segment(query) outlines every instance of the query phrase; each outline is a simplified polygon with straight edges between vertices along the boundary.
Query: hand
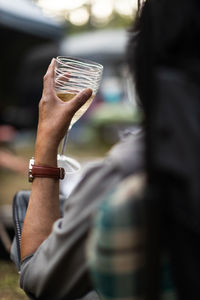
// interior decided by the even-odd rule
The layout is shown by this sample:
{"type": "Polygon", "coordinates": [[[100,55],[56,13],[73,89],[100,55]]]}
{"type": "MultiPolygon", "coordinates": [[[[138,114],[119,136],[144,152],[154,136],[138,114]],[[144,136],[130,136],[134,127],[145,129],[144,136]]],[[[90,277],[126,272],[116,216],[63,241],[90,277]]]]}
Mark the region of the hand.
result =
{"type": "MultiPolygon", "coordinates": [[[[58,98],[54,89],[54,75],[55,59],[53,59],[44,77],[44,84],[42,97],[39,104],[39,119],[37,132],[36,147],[36,159],[41,152],[44,153],[54,152],[54,157],[57,150],[58,146],[61,140],[64,136],[67,131],[70,124],[72,118],[75,113],[90,97],[92,93],[92,89],[86,89],[81,92],[74,97],[71,101],[67,102],[63,102],[58,98]]],[[[41,161],[41,159],[38,160],[41,161]]]]}

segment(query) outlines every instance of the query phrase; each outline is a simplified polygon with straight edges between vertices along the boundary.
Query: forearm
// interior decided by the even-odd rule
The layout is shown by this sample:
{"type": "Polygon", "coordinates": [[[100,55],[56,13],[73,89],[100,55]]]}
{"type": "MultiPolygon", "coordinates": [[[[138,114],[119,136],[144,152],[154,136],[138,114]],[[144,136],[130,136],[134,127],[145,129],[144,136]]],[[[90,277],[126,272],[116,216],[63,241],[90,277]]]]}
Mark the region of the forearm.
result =
{"type": "MultiPolygon", "coordinates": [[[[67,130],[74,114],[92,95],[92,89],[86,89],[79,93],[70,101],[65,103],[60,100],[57,96],[54,89],[54,72],[55,60],[52,61],[44,78],[44,85],[42,97],[39,104],[39,118],[35,150],[35,165],[51,167],[57,167],[57,149],[60,142],[67,130]]],[[[59,181],[51,178],[35,178],[32,185],[31,194],[22,232],[21,247],[21,259],[33,253],[47,237],[51,232],[53,223],[59,218],[59,181]]]]}
{"type": "MultiPolygon", "coordinates": [[[[51,178],[35,178],[32,185],[31,194],[23,228],[22,234],[21,245],[21,257],[22,259],[27,256],[34,252],[47,237],[51,232],[53,223],[60,217],[59,204],[59,180],[51,178]]],[[[57,147],[52,146],[49,148],[47,139],[37,137],[35,153],[35,164],[56,167],[57,165],[57,147]],[[44,143],[45,139],[47,141],[44,143]]]]}

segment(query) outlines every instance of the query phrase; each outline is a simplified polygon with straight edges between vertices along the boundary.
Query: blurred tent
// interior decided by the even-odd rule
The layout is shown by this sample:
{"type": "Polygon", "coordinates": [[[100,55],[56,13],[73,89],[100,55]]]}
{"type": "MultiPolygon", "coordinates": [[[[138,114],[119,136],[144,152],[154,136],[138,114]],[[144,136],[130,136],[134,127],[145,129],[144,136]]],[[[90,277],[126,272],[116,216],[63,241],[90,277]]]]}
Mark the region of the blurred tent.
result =
{"type": "Polygon", "coordinates": [[[51,19],[44,16],[41,9],[35,5],[32,1],[28,0],[0,0],[0,24],[1,26],[21,31],[33,35],[47,39],[54,39],[58,40],[61,36],[61,26],[57,23],[51,19]]]}
{"type": "Polygon", "coordinates": [[[61,55],[71,55],[90,59],[98,61],[100,63],[104,64],[104,67],[106,67],[106,62],[111,62],[116,61],[121,62],[124,60],[124,56],[127,39],[127,33],[125,29],[105,29],[103,30],[96,30],[91,32],[74,35],[68,38],[62,40],[60,47],[60,51],[61,55]]]}
{"type": "Polygon", "coordinates": [[[51,57],[57,55],[59,43],[64,33],[64,29],[63,25],[44,15],[41,9],[34,4],[31,0],[0,0],[0,30],[1,44],[0,53],[1,57],[0,64],[0,78],[1,82],[0,89],[0,123],[8,123],[13,125],[18,128],[27,127],[32,127],[35,117],[30,114],[32,103],[41,96],[41,81],[51,57]],[[36,59],[34,53],[40,53],[41,46],[46,48],[45,59],[42,64],[40,59],[36,59]]]}
{"type": "Polygon", "coordinates": [[[77,34],[66,38],[61,41],[60,48],[60,55],[65,55],[79,57],[84,58],[98,62],[102,64],[104,68],[103,74],[103,78],[101,88],[101,94],[104,94],[104,100],[118,101],[122,100],[125,86],[123,81],[124,79],[124,72],[126,72],[125,59],[125,52],[128,35],[126,29],[104,29],[102,30],[97,30],[85,33],[77,34]]]}

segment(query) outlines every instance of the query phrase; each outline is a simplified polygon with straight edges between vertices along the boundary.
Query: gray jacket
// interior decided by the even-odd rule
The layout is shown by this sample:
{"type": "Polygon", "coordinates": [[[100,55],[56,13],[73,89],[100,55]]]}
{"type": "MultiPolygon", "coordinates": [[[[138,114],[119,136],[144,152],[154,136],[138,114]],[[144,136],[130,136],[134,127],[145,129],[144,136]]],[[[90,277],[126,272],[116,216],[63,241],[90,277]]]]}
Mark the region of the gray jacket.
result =
{"type": "Polygon", "coordinates": [[[90,165],[84,172],[82,179],[77,186],[71,195],[64,204],[64,217],[56,221],[49,236],[32,255],[26,258],[21,264],[20,285],[28,295],[34,299],[50,300],[73,299],[78,299],[93,289],[89,276],[87,261],[85,254],[86,243],[89,231],[91,227],[92,216],[100,203],[108,192],[116,188],[121,180],[127,176],[136,172],[143,168],[143,138],[141,134],[129,134],[109,152],[108,156],[103,160],[90,165]]]}

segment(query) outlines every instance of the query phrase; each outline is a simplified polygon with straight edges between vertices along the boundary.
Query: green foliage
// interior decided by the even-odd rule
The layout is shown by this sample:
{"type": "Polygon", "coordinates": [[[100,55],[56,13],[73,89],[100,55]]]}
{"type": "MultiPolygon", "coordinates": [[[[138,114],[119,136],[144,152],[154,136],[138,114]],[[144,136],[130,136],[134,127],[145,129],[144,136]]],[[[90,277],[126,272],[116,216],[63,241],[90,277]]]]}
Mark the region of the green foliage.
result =
{"type": "Polygon", "coordinates": [[[19,284],[19,276],[17,272],[16,268],[13,263],[5,261],[0,261],[0,300],[28,300],[23,291],[20,289],[19,284]]]}
{"type": "Polygon", "coordinates": [[[111,20],[107,23],[101,25],[95,26],[91,24],[91,21],[86,24],[82,26],[76,26],[72,24],[67,22],[67,34],[75,34],[87,31],[93,31],[97,29],[117,28],[129,28],[129,27],[132,23],[132,22],[135,17],[135,15],[129,17],[123,16],[120,15],[115,12],[110,19],[111,20]]]}

